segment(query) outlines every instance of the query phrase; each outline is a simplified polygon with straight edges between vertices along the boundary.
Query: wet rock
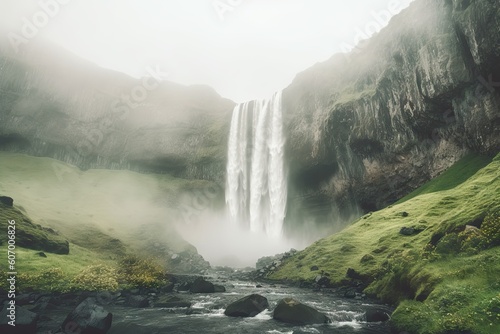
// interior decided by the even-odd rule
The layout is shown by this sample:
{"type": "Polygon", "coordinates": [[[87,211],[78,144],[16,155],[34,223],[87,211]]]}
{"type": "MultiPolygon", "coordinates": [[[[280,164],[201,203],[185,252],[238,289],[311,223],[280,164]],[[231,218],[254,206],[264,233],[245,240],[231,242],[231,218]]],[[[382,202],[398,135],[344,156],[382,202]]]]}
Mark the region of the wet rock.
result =
{"type": "Polygon", "coordinates": [[[330,279],[325,275],[317,275],[315,278],[315,282],[318,286],[325,287],[329,286],[330,284],[330,279]]]}
{"type": "Polygon", "coordinates": [[[354,289],[349,289],[344,293],[344,297],[347,298],[355,298],[356,296],[356,290],[354,289]]]}
{"type": "Polygon", "coordinates": [[[386,312],[379,310],[368,310],[365,315],[367,323],[368,322],[384,322],[389,320],[390,318],[389,314],[386,313],[386,312]]]}
{"type": "Polygon", "coordinates": [[[226,292],[226,288],[222,285],[220,285],[214,284],[214,292],[218,293],[225,292],[226,292]]]}
{"type": "Polygon", "coordinates": [[[269,307],[268,300],[264,297],[258,294],[253,294],[242,298],[230,304],[226,309],[224,313],[226,316],[235,317],[253,317],[260,313],[269,307]]]}
{"type": "Polygon", "coordinates": [[[47,310],[51,310],[57,308],[56,303],[57,305],[57,302],[53,297],[49,296],[43,296],[39,298],[29,307],[30,311],[38,313],[41,313],[47,310]]]}
{"type": "Polygon", "coordinates": [[[403,217],[408,217],[409,215],[409,213],[404,211],[399,214],[403,217]]]}
{"type": "Polygon", "coordinates": [[[137,308],[141,308],[148,307],[149,305],[149,301],[146,297],[138,295],[132,295],[128,297],[125,302],[125,306],[133,307],[137,308]]]}
{"type": "Polygon", "coordinates": [[[81,302],[65,319],[61,326],[63,332],[73,333],[98,334],[106,334],[109,329],[110,329],[112,321],[112,314],[104,309],[103,307],[96,304],[96,300],[90,297],[81,302]]]}
{"type": "Polygon", "coordinates": [[[311,307],[301,303],[294,299],[290,298],[286,298],[279,301],[274,311],[273,317],[274,319],[282,322],[289,323],[297,325],[301,325],[318,324],[327,323],[331,320],[324,314],[311,307]]]}
{"type": "Polygon", "coordinates": [[[207,281],[201,277],[199,277],[195,279],[195,280],[191,285],[189,291],[193,293],[213,293],[215,292],[215,288],[213,284],[212,283],[207,281]]]}
{"type": "Polygon", "coordinates": [[[189,291],[191,287],[192,284],[188,282],[183,282],[177,285],[177,289],[176,290],[181,292],[184,291],[189,291]]]}
{"type": "Polygon", "coordinates": [[[102,306],[111,304],[112,303],[118,298],[122,295],[121,294],[120,292],[100,291],[93,294],[90,296],[95,298],[97,303],[102,306]]]}
{"type": "Polygon", "coordinates": [[[32,334],[36,333],[37,322],[39,318],[38,314],[33,312],[29,311],[23,307],[19,306],[12,306],[6,303],[0,313],[0,333],[25,334],[32,334]],[[12,320],[8,316],[12,314],[10,308],[15,309],[15,328],[7,323],[12,320]]]}
{"type": "Polygon", "coordinates": [[[175,284],[172,282],[170,282],[168,283],[164,286],[160,288],[160,291],[164,293],[169,293],[173,291],[175,284]]]}
{"type": "Polygon", "coordinates": [[[315,271],[319,270],[318,266],[314,265],[315,266],[311,266],[310,271],[315,271]]]}
{"type": "Polygon", "coordinates": [[[12,207],[13,205],[13,198],[6,196],[0,196],[0,203],[7,206],[12,207]]]}

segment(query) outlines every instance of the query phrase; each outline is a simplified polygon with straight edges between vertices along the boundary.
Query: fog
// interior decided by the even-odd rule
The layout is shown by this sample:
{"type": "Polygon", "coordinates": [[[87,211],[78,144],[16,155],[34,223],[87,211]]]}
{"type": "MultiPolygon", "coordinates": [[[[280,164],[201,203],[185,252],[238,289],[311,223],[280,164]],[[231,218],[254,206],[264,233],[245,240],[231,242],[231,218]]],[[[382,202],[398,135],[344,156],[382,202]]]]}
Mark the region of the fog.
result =
{"type": "Polygon", "coordinates": [[[146,68],[158,66],[169,73],[168,80],[184,84],[205,84],[214,88],[223,96],[238,102],[267,97],[288,85],[297,73],[317,62],[328,59],[335,53],[352,49],[359,40],[367,38],[387,24],[390,17],[406,7],[413,0],[354,0],[347,2],[323,0],[193,0],[189,1],[177,0],[164,1],[155,0],[5,0],[0,3],[0,46],[5,50],[22,53],[34,40],[45,38],[94,63],[138,77],[145,75],[146,68]]]}
{"type": "Polygon", "coordinates": [[[178,224],[178,230],[184,239],[196,246],[199,253],[214,266],[230,266],[235,268],[248,267],[254,267],[259,258],[285,252],[293,248],[297,248],[299,243],[290,240],[285,237],[281,238],[271,238],[262,232],[251,232],[247,229],[241,226],[238,222],[232,221],[222,212],[204,215],[198,222],[187,224],[178,224]]]}
{"type": "MultiPolygon", "coordinates": [[[[179,148],[186,144],[185,133],[176,125],[204,123],[198,112],[203,109],[209,114],[229,109],[230,101],[220,102],[209,86],[225,97],[237,102],[270,97],[274,92],[286,87],[300,71],[339,52],[346,52],[384,27],[391,17],[409,5],[412,0],[356,0],[341,3],[328,0],[240,0],[171,0],[7,0],[0,3],[0,54],[28,61],[39,68],[26,74],[17,67],[2,66],[2,77],[8,87],[9,82],[39,86],[25,100],[19,99],[12,109],[13,116],[44,120],[52,118],[50,126],[37,129],[37,140],[66,141],[64,128],[58,126],[59,112],[70,113],[74,120],[89,122],[99,120],[104,116],[108,125],[124,124],[119,128],[124,137],[110,136],[102,146],[110,152],[121,146],[113,144],[126,142],[128,129],[140,129],[169,125],[163,133],[150,132],[144,142],[137,141],[124,147],[130,151],[143,153],[145,142],[161,142],[164,156],[179,148]],[[140,87],[134,78],[151,77],[151,68],[162,75],[155,84],[158,88],[148,92],[147,100],[127,109],[126,117],[117,120],[108,103],[140,87]],[[66,54],[58,56],[58,47],[81,57],[85,61],[73,60],[66,54]],[[120,72],[115,75],[103,75],[93,64],[120,72]],[[197,85],[186,90],[176,84],[197,85]],[[36,117],[29,113],[41,106],[36,117]],[[186,112],[188,104],[192,112],[186,112]]],[[[177,237],[172,226],[213,265],[253,266],[258,258],[286,251],[293,247],[299,249],[331,231],[328,227],[318,227],[317,222],[301,222],[304,233],[290,237],[270,238],[263,234],[251,233],[238,222],[228,220],[221,196],[210,197],[199,206],[198,196],[188,193],[179,183],[123,172],[115,175],[99,171],[81,172],[74,168],[63,175],[64,183],[56,173],[48,177],[34,165],[32,174],[2,175],[3,191],[12,195],[34,218],[46,223],[91,224],[107,232],[131,239],[142,227],[161,226],[154,237],[173,244],[177,237]]],[[[92,131],[83,130],[71,134],[72,143],[87,140],[92,131]]],[[[106,127],[98,132],[100,139],[112,131],[106,127]]],[[[192,135],[192,142],[202,142],[204,137],[192,135]]],[[[179,241],[178,250],[186,245],[179,241]]]]}

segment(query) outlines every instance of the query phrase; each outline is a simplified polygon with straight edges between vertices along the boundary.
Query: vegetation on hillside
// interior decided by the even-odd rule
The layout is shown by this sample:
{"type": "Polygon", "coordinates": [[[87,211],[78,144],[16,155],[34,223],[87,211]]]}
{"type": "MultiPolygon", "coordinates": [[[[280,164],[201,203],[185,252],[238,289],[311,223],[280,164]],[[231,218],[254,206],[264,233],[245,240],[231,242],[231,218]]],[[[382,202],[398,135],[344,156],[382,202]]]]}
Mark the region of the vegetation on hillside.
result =
{"type": "Polygon", "coordinates": [[[482,169],[486,159],[470,155],[459,164],[403,200],[382,210],[365,215],[341,232],[320,240],[286,261],[270,278],[297,281],[313,281],[319,272],[309,270],[313,265],[327,273],[332,284],[344,285],[349,279],[346,275],[348,269],[353,269],[368,285],[365,291],[397,306],[392,318],[393,325],[399,330],[414,333],[444,333],[448,331],[470,331],[474,333],[500,333],[500,221],[500,154],[482,169]]]}

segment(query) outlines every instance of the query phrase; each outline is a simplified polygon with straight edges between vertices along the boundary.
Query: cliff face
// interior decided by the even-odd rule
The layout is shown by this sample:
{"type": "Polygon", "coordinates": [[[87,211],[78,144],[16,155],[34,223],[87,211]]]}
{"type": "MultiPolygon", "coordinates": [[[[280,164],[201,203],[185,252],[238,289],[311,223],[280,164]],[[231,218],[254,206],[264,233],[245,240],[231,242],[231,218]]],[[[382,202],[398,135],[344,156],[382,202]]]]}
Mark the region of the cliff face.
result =
{"type": "Polygon", "coordinates": [[[287,153],[290,164],[290,188],[288,217],[303,219],[310,217],[328,217],[334,214],[347,215],[358,207],[365,211],[376,210],[392,202],[441,172],[470,151],[494,154],[500,150],[500,2],[487,0],[461,0],[447,1],[417,0],[407,9],[392,19],[388,26],[375,36],[361,44],[349,55],[338,55],[299,74],[284,92],[285,117],[287,136],[287,153]]]}
{"type": "MultiPolygon", "coordinates": [[[[288,225],[310,221],[330,221],[337,216],[347,219],[350,214],[378,209],[396,200],[440,173],[468,152],[495,153],[500,150],[500,2],[493,0],[416,0],[409,8],[393,18],[387,27],[346,55],[337,55],[300,73],[283,93],[284,119],[287,139],[286,152],[289,169],[288,225]]],[[[125,168],[139,171],[169,173],[182,178],[211,180],[224,185],[228,133],[233,102],[222,98],[210,88],[201,86],[186,87],[164,81],[159,83],[155,79],[162,71],[152,68],[150,78],[138,80],[64,56],[60,60],[53,54],[38,51],[18,60],[0,53],[0,150],[11,150],[52,157],[86,168],[125,168]]]]}
{"type": "Polygon", "coordinates": [[[177,177],[213,180],[223,185],[225,177],[225,167],[227,138],[233,102],[222,98],[208,86],[183,86],[163,80],[161,69],[153,67],[146,69],[147,78],[135,79],[119,73],[103,69],[68,54],[40,47],[18,60],[0,52],[0,150],[10,150],[35,155],[53,157],[76,165],[82,168],[100,168],[129,169],[147,172],[170,173],[177,177]]]}

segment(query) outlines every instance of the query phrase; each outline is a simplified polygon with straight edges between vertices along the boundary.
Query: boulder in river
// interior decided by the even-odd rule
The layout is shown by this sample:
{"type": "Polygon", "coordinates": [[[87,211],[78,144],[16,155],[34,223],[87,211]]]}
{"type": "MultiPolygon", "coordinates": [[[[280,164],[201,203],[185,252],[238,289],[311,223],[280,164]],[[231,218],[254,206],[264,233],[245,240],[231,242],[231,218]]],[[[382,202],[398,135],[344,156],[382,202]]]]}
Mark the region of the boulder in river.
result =
{"type": "Polygon", "coordinates": [[[149,305],[149,301],[146,297],[138,295],[129,295],[125,302],[125,306],[128,306],[137,308],[141,308],[148,307],[149,305]]]}
{"type": "Polygon", "coordinates": [[[260,313],[264,310],[269,307],[268,299],[258,294],[253,294],[242,298],[230,304],[226,309],[224,313],[226,316],[235,317],[253,317],[260,313]]]}
{"type": "Polygon", "coordinates": [[[368,322],[384,322],[389,320],[390,318],[389,314],[381,310],[371,309],[372,310],[367,310],[365,315],[367,323],[368,322]]]}
{"type": "Polygon", "coordinates": [[[63,332],[68,333],[102,334],[106,334],[111,327],[112,319],[112,314],[106,310],[101,306],[97,305],[95,298],[89,297],[82,302],[71,312],[68,315],[61,326],[63,332]]]}
{"type": "Polygon", "coordinates": [[[226,288],[222,285],[220,285],[214,284],[214,292],[220,292],[218,293],[225,292],[226,292],[226,288]]]}
{"type": "Polygon", "coordinates": [[[287,323],[298,325],[321,324],[330,322],[329,318],[324,314],[311,307],[301,303],[295,299],[289,298],[285,298],[279,301],[274,311],[273,318],[276,320],[287,323]]]}
{"type": "Polygon", "coordinates": [[[189,291],[193,293],[213,293],[215,292],[215,288],[213,284],[212,283],[207,281],[203,278],[199,277],[195,279],[195,280],[191,285],[189,291]]]}

